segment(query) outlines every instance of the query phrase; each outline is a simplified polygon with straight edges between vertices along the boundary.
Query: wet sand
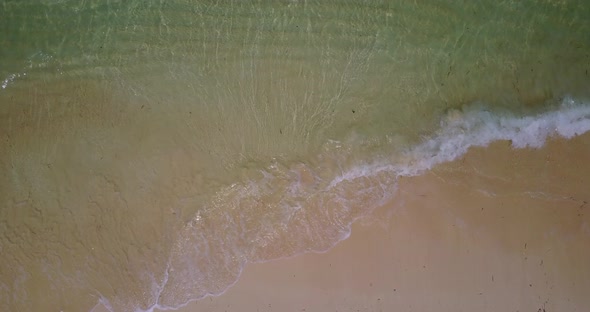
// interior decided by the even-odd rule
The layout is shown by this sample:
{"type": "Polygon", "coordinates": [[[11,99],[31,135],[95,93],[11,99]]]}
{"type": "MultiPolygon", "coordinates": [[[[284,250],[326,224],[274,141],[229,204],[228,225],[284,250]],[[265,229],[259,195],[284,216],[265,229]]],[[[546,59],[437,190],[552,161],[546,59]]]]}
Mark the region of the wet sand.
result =
{"type": "MultiPolygon", "coordinates": [[[[244,263],[311,250],[324,250],[346,234],[351,221],[370,212],[396,179],[386,173],[364,175],[365,165],[434,134],[435,140],[408,159],[383,161],[390,166],[435,163],[422,155],[462,153],[460,143],[479,144],[489,128],[515,140],[540,136],[553,127],[590,130],[590,111],[570,118],[589,97],[588,36],[590,9],[582,0],[561,3],[433,1],[416,2],[340,1],[219,2],[175,0],[151,4],[135,0],[73,4],[68,1],[4,1],[0,24],[7,34],[0,42],[10,48],[0,52],[0,103],[0,149],[0,203],[0,311],[88,311],[100,297],[117,311],[140,311],[156,303],[173,306],[223,289],[236,278],[244,263]],[[539,123],[538,113],[556,110],[551,123],[539,123]],[[436,137],[441,123],[455,124],[461,124],[436,137]],[[362,178],[333,183],[350,172],[362,178]],[[522,116],[532,116],[532,124],[523,123],[522,116]]],[[[587,308],[580,294],[587,288],[586,254],[588,227],[586,222],[588,138],[567,142],[558,140],[544,151],[511,151],[505,141],[487,149],[476,149],[460,161],[441,166],[421,177],[402,179],[398,196],[376,213],[355,225],[352,237],[325,254],[248,265],[241,279],[225,295],[191,304],[186,310],[287,311],[302,308],[309,310],[410,310],[478,310],[507,308],[537,310],[545,306],[566,311],[587,308]]]]}
{"type": "Polygon", "coordinates": [[[590,299],[587,295],[590,284],[590,168],[587,164],[590,154],[590,133],[570,140],[553,139],[541,149],[513,150],[508,142],[497,142],[486,148],[473,148],[461,160],[441,165],[421,176],[401,179],[397,197],[372,215],[356,223],[351,236],[326,253],[305,255],[247,266],[238,282],[221,296],[207,298],[190,304],[180,310],[185,312],[208,311],[513,311],[590,311],[590,299]]]}

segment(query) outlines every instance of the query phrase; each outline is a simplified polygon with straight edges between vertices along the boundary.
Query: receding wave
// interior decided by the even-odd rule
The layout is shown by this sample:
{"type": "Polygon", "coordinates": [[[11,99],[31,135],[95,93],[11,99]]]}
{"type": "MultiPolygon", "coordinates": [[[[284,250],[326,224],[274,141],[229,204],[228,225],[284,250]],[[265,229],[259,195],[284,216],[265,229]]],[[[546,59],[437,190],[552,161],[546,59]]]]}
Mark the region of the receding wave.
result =
{"type": "Polygon", "coordinates": [[[589,103],[572,99],[588,99],[589,6],[583,1],[399,1],[141,1],[3,1],[0,25],[7,35],[0,38],[0,92],[0,262],[0,309],[10,311],[86,311],[98,302],[112,311],[140,311],[175,308],[203,297],[221,294],[239,278],[241,270],[250,263],[328,250],[349,235],[351,224],[394,197],[399,177],[418,175],[441,163],[461,157],[471,146],[483,146],[497,140],[510,140],[515,148],[538,147],[551,136],[571,137],[589,130],[589,103]],[[565,94],[573,96],[554,106],[550,102],[565,94]]]}
{"type": "MultiPolygon", "coordinates": [[[[494,141],[509,140],[514,148],[539,148],[551,137],[573,138],[590,130],[590,106],[567,97],[558,108],[533,115],[521,116],[491,112],[481,105],[473,105],[461,111],[452,111],[445,116],[438,131],[418,144],[404,149],[393,155],[383,155],[374,161],[352,165],[348,169],[338,165],[339,157],[346,148],[345,144],[333,141],[326,144],[314,167],[303,163],[284,165],[278,161],[259,171],[258,177],[220,189],[209,204],[192,218],[179,233],[169,258],[164,278],[154,282],[150,306],[147,310],[177,308],[205,296],[221,294],[237,280],[243,267],[248,263],[265,261],[311,252],[324,252],[349,236],[351,223],[368,214],[394,195],[398,177],[417,175],[433,166],[459,158],[474,146],[485,146],[494,141]]],[[[121,308],[109,305],[115,312],[121,308]]],[[[102,298],[102,302],[109,302],[107,298],[102,298]]]]}

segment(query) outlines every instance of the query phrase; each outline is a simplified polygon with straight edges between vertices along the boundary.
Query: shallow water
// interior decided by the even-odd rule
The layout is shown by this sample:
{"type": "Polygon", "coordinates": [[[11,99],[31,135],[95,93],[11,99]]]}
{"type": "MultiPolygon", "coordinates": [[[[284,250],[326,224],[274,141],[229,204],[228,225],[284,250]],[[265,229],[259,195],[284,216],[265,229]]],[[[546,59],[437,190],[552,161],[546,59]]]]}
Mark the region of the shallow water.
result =
{"type": "Polygon", "coordinates": [[[129,1],[41,1],[36,4],[3,0],[0,9],[0,164],[4,174],[0,178],[0,260],[0,307],[7,311],[89,310],[99,301],[114,311],[132,311],[184,305],[188,301],[220,293],[235,282],[245,264],[303,253],[325,251],[349,235],[350,224],[394,196],[398,176],[417,174],[462,155],[471,145],[484,146],[496,140],[512,140],[513,148],[538,147],[550,136],[572,137],[590,130],[590,55],[590,6],[583,1],[460,2],[354,1],[253,1],[249,2],[129,1]]]}

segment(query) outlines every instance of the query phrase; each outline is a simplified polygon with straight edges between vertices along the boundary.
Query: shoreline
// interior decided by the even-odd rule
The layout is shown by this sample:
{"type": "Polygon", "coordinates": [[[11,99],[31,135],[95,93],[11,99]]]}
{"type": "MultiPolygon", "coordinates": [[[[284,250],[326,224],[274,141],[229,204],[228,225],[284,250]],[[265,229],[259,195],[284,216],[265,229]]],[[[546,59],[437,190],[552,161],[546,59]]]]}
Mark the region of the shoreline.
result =
{"type": "Polygon", "coordinates": [[[583,294],[590,284],[590,250],[583,250],[590,242],[590,215],[584,213],[590,198],[583,186],[590,184],[590,168],[574,165],[590,153],[590,132],[572,139],[550,139],[543,148],[514,150],[503,140],[484,148],[473,148],[461,159],[439,166],[420,176],[401,179],[397,195],[390,203],[353,225],[352,235],[325,253],[301,255],[291,258],[247,265],[236,284],[219,297],[209,297],[191,303],[177,311],[327,311],[373,311],[399,309],[414,311],[536,311],[541,308],[550,311],[584,311],[590,308],[590,300],[583,294]],[[488,187],[487,193],[473,186],[488,187]],[[556,179],[551,183],[546,183],[547,178],[556,179]],[[519,163],[510,165],[510,159],[519,163]]]}
{"type": "MultiPolygon", "coordinates": [[[[406,172],[395,166],[382,168],[369,166],[367,170],[375,170],[375,180],[366,185],[388,194],[379,180],[383,178],[388,182],[396,181],[397,194],[380,208],[365,211],[367,198],[357,196],[353,214],[342,225],[349,225],[348,220],[363,216],[352,225],[354,239],[348,236],[321,254],[305,254],[247,265],[243,272],[255,271],[233,281],[219,296],[210,296],[187,304],[176,310],[188,312],[198,310],[207,302],[249,302],[249,298],[243,298],[231,289],[247,293],[254,287],[261,289],[272,288],[261,292],[282,291],[276,295],[288,303],[294,293],[305,301],[317,302],[319,311],[334,308],[312,294],[308,288],[316,284],[325,285],[323,291],[331,290],[327,296],[334,302],[346,297],[349,305],[371,310],[379,308],[364,299],[373,295],[353,285],[365,278],[356,273],[354,278],[348,277],[346,272],[360,263],[381,263],[361,274],[375,277],[384,288],[375,288],[381,296],[385,290],[398,288],[378,273],[389,269],[376,254],[358,261],[358,257],[367,241],[376,246],[375,250],[391,249],[384,259],[400,262],[404,270],[414,272],[419,280],[435,288],[426,291],[438,293],[444,288],[439,283],[452,284],[450,277],[443,274],[441,279],[429,280],[411,266],[416,260],[400,261],[396,248],[401,246],[400,252],[417,255],[421,250],[408,249],[392,234],[417,240],[426,249],[433,248],[429,244],[439,240],[460,255],[464,268],[487,257],[508,261],[509,277],[525,273],[528,262],[520,265],[521,269],[510,267],[516,261],[513,255],[522,253],[522,248],[534,253],[530,258],[545,264],[553,261],[561,272],[569,260],[573,268],[561,277],[544,283],[563,289],[570,279],[576,280],[580,272],[590,280],[590,274],[583,264],[590,263],[590,255],[571,256],[571,261],[558,254],[554,260],[541,259],[539,245],[547,241],[551,249],[559,244],[559,239],[582,241],[577,248],[569,246],[559,252],[568,254],[590,243],[590,225],[583,211],[590,199],[584,186],[590,184],[590,170],[584,163],[590,154],[590,131],[580,136],[574,136],[586,127],[586,106],[564,106],[566,110],[552,111],[534,116],[532,121],[512,116],[507,119],[496,116],[481,123],[477,116],[487,116],[486,112],[473,114],[472,110],[450,114],[432,138],[401,157],[400,162],[415,166],[406,172]],[[346,253],[338,257],[343,264],[332,275],[318,274],[328,269],[318,269],[316,262],[325,260],[305,260],[312,256],[334,258],[335,249],[353,244],[346,253]],[[309,272],[316,272],[307,279],[294,284],[289,277],[280,281],[274,279],[278,271],[309,272]],[[460,253],[464,244],[475,247],[480,258],[460,253]],[[399,180],[387,176],[387,172],[403,172],[399,180]],[[553,206],[566,207],[562,216],[553,206]],[[468,209],[470,205],[485,205],[480,209],[468,209]],[[401,223],[393,220],[400,216],[407,218],[401,223]],[[570,226],[577,226],[578,232],[567,231],[570,226]],[[506,137],[507,132],[514,140],[498,140],[506,137]],[[415,228],[420,229],[421,234],[409,233],[415,228]],[[506,132],[493,131],[501,128],[507,125],[506,132]],[[530,205],[543,207],[532,211],[530,205]],[[560,218],[552,224],[551,216],[560,218]],[[526,224],[524,231],[517,223],[526,224]],[[547,234],[547,227],[556,233],[547,234]],[[396,226],[406,230],[398,233],[396,226]],[[284,288],[275,287],[280,283],[285,284],[284,288]],[[357,294],[364,294],[360,302],[357,294]],[[543,145],[538,149],[529,147],[543,145]]],[[[343,173],[346,186],[351,192],[364,189],[363,181],[357,177],[365,168],[343,173]]],[[[87,307],[98,295],[90,291],[84,300],[76,299],[71,303],[87,307]]],[[[454,268],[451,255],[438,250],[438,257],[447,258],[443,272],[454,268]]],[[[405,297],[420,302],[418,294],[424,291],[419,285],[414,285],[411,294],[405,297]]],[[[170,283],[169,294],[192,284],[193,279],[187,279],[184,285],[170,283]]],[[[457,301],[459,289],[438,301],[447,302],[457,301]]],[[[285,244],[285,240],[279,240],[266,251],[271,252],[285,244]]],[[[97,303],[90,311],[100,312],[108,310],[97,303]]],[[[386,303],[387,309],[404,308],[397,303],[386,303]]],[[[573,301],[586,305],[582,295],[577,294],[573,301]]],[[[417,283],[412,276],[406,276],[404,283],[417,283]]],[[[511,294],[495,292],[494,298],[502,298],[511,294]]],[[[154,299],[162,294],[152,285],[154,299]]],[[[575,307],[565,306],[560,302],[558,306],[575,312],[575,307]]],[[[245,311],[255,311],[261,307],[251,306],[245,311]]],[[[479,285],[481,281],[471,280],[469,285],[479,285]]],[[[539,304],[531,301],[527,309],[539,304]]],[[[455,267],[456,276],[464,275],[455,267]]],[[[387,302],[379,297],[380,306],[387,302]]],[[[424,305],[421,310],[435,309],[424,305]]],[[[322,212],[322,205],[317,205],[317,210],[322,212]]],[[[485,308],[473,305],[474,310],[485,308]]],[[[296,237],[302,232],[292,231],[296,237]]],[[[438,267],[433,262],[428,267],[438,267]]],[[[149,288],[144,282],[140,287],[149,288]]],[[[541,274],[536,271],[528,275],[541,274]]]]}
{"type": "Polygon", "coordinates": [[[589,52],[590,7],[580,0],[556,3],[435,1],[378,3],[354,1],[206,2],[169,1],[147,4],[137,0],[81,3],[6,1],[0,20],[8,36],[0,39],[9,49],[0,52],[0,160],[1,239],[0,311],[68,311],[155,312],[157,306],[177,306],[179,311],[311,311],[538,311],[590,311],[584,290],[590,289],[589,221],[590,97],[589,52]]]}

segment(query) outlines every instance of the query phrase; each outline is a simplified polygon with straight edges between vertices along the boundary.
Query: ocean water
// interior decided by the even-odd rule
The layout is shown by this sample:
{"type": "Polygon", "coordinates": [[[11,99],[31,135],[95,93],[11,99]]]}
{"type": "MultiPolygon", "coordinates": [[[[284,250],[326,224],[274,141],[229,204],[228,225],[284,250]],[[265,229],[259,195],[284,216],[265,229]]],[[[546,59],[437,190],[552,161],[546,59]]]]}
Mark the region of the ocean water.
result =
{"type": "Polygon", "coordinates": [[[237,280],[245,264],[327,250],[350,235],[350,225],[395,196],[397,178],[421,174],[432,167],[461,157],[472,146],[484,146],[496,140],[509,140],[514,148],[539,148],[551,137],[571,138],[590,130],[590,5],[583,1],[245,1],[80,1],[56,0],[0,1],[0,309],[4,311],[89,311],[99,303],[112,311],[142,311],[177,308],[195,300],[222,293],[237,280]]]}

